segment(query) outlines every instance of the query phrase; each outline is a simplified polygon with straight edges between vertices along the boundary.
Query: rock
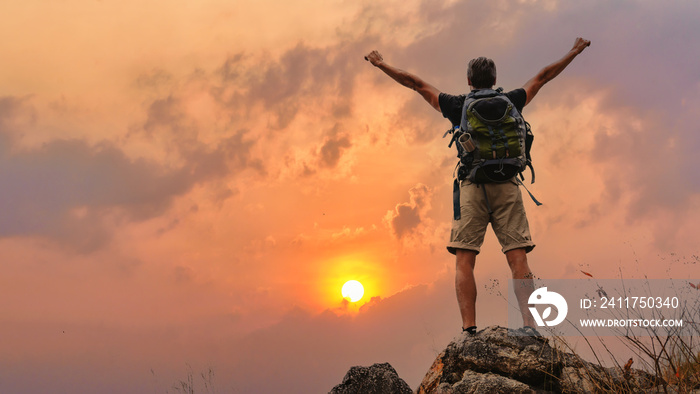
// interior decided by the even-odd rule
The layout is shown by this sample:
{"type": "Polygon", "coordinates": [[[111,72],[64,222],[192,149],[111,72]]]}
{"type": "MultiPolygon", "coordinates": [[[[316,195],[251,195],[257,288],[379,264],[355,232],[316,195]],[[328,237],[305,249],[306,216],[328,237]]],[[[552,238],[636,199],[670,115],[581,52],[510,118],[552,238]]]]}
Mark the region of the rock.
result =
{"type": "Polygon", "coordinates": [[[456,384],[450,387],[449,384],[444,384],[438,392],[443,392],[448,393],[452,392],[461,393],[482,393],[505,394],[510,394],[531,393],[532,391],[528,385],[513,379],[492,373],[478,373],[473,371],[467,370],[460,381],[456,384]]]}
{"type": "Polygon", "coordinates": [[[620,368],[605,368],[583,360],[576,355],[564,352],[550,345],[549,340],[541,337],[510,335],[507,328],[493,326],[480,331],[475,335],[464,334],[452,341],[436,359],[417,390],[418,394],[479,393],[576,393],[599,392],[637,392],[651,389],[658,384],[650,374],[634,369],[625,372],[620,368]]]}
{"type": "Polygon", "coordinates": [[[411,394],[413,393],[409,385],[403,380],[398,375],[394,368],[387,362],[382,364],[375,364],[369,367],[353,366],[346,374],[341,383],[333,388],[329,394],[411,394]]]}
{"type": "MultiPolygon", "coordinates": [[[[418,394],[514,393],[600,393],[604,392],[647,393],[678,393],[672,386],[662,387],[663,382],[646,372],[630,368],[631,362],[624,367],[606,368],[583,360],[577,355],[565,352],[550,344],[549,338],[526,336],[499,326],[492,326],[480,331],[475,335],[464,334],[454,339],[434,361],[417,390],[418,394]]],[[[413,393],[407,383],[400,378],[390,364],[386,363],[363,367],[351,367],[341,383],[331,390],[330,394],[374,394],[413,393]]]]}

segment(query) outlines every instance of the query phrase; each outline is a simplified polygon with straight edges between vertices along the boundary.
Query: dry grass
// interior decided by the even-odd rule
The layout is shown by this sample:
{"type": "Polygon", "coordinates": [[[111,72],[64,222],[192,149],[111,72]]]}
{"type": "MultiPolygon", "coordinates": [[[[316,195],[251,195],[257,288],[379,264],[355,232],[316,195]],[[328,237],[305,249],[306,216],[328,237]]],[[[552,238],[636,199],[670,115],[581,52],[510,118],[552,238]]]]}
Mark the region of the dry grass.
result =
{"type": "MultiPolygon", "coordinates": [[[[614,339],[621,342],[636,357],[619,359],[619,354],[610,350],[603,337],[582,337],[599,365],[603,365],[601,360],[606,355],[597,350],[591,341],[597,342],[607,354],[607,358],[613,360],[613,366],[602,370],[595,369],[588,372],[592,377],[596,377],[599,383],[595,391],[601,393],[633,393],[644,392],[667,393],[690,393],[700,389],[700,324],[700,309],[697,302],[691,305],[683,304],[676,317],[688,323],[682,336],[679,328],[668,327],[661,330],[648,328],[645,335],[636,335],[621,331],[614,339]],[[636,379],[634,369],[639,369],[650,374],[653,381],[648,382],[644,379],[636,379]],[[655,387],[654,391],[649,391],[649,382],[655,387]],[[634,360],[638,363],[632,367],[634,360]]],[[[555,337],[555,342],[560,348],[576,353],[563,337],[555,337]]],[[[697,299],[700,300],[700,286],[688,283],[690,289],[697,292],[697,299]]],[[[641,318],[641,316],[630,316],[630,310],[619,318],[641,318]]]]}
{"type": "MultiPolygon", "coordinates": [[[[199,379],[196,379],[192,367],[188,364],[186,364],[187,370],[187,375],[184,380],[179,380],[172,386],[172,390],[176,393],[193,394],[198,393],[215,394],[216,392],[213,382],[214,378],[214,373],[213,368],[210,367],[199,373],[199,379]]],[[[166,390],[166,394],[171,391],[166,390]]]]}

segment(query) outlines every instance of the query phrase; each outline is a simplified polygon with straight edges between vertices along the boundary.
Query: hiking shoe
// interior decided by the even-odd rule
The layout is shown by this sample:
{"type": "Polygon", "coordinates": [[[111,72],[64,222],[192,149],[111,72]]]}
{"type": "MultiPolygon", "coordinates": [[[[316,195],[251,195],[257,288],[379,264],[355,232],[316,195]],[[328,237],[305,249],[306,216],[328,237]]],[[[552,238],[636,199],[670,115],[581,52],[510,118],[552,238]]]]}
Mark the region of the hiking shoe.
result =
{"type": "Polygon", "coordinates": [[[541,337],[543,336],[533,327],[529,326],[525,326],[520,329],[517,331],[521,331],[525,337],[526,336],[541,337]]]}
{"type": "Polygon", "coordinates": [[[471,326],[467,328],[462,328],[462,329],[463,334],[465,332],[472,336],[477,334],[477,327],[475,326],[471,326]]]}

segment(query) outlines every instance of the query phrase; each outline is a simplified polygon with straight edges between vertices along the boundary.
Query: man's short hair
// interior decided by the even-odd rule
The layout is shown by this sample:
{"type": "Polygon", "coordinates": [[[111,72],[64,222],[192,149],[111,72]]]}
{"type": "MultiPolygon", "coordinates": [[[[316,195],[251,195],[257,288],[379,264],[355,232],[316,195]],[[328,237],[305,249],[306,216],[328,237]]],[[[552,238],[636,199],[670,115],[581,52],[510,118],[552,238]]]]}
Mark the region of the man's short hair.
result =
{"type": "Polygon", "coordinates": [[[485,57],[479,57],[471,60],[468,64],[467,75],[472,87],[477,89],[490,88],[494,86],[496,82],[496,67],[494,61],[485,57]]]}

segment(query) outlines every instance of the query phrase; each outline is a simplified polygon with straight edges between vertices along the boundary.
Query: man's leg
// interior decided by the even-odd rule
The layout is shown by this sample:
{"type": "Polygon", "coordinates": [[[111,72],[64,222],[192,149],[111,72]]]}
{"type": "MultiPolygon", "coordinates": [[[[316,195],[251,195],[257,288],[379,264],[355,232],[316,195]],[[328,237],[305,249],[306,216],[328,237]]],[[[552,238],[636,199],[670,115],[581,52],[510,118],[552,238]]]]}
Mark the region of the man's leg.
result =
{"type": "Polygon", "coordinates": [[[518,303],[523,321],[523,326],[535,327],[535,322],[528,308],[528,299],[530,295],[534,290],[533,275],[530,270],[527,261],[527,256],[525,248],[519,248],[505,252],[508,263],[511,270],[513,279],[519,279],[518,284],[514,290],[518,303]]]}
{"type": "Polygon", "coordinates": [[[462,319],[463,329],[476,326],[475,319],[475,306],[477,293],[476,284],[473,271],[475,266],[476,252],[470,250],[460,249],[456,249],[456,271],[455,284],[457,299],[462,319]]]}

